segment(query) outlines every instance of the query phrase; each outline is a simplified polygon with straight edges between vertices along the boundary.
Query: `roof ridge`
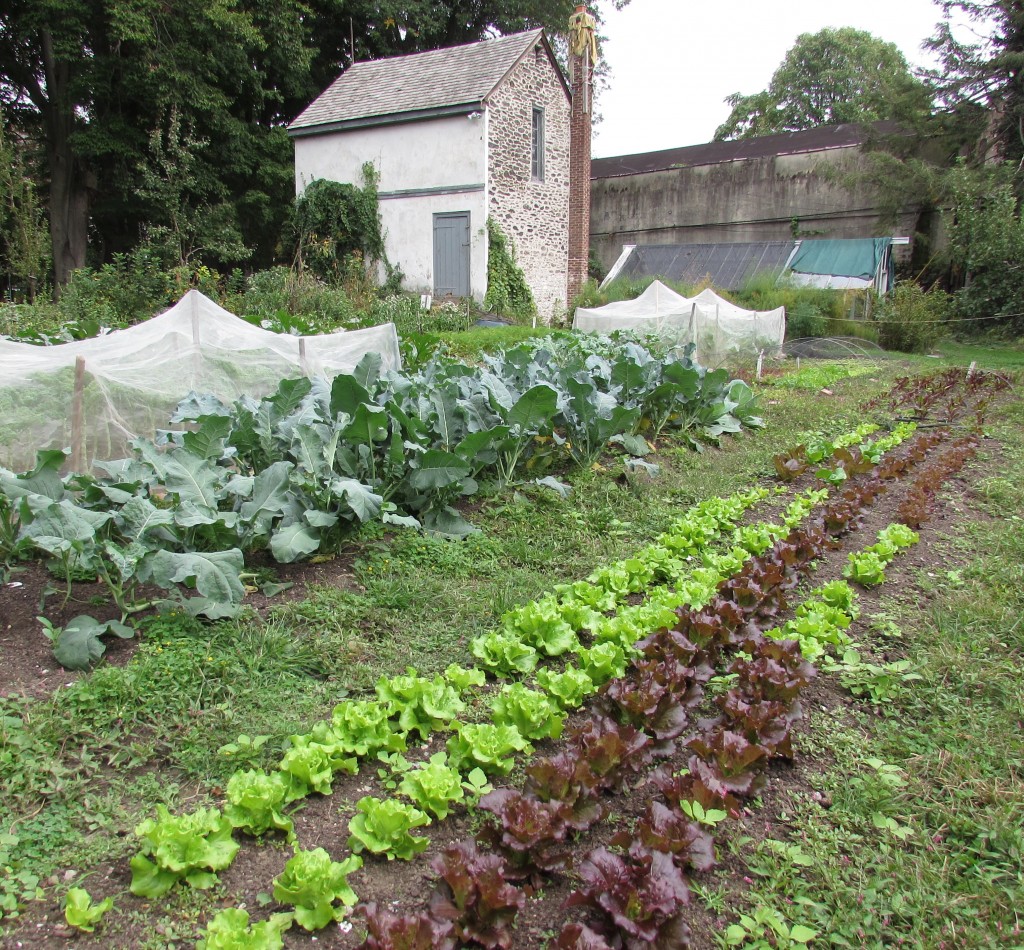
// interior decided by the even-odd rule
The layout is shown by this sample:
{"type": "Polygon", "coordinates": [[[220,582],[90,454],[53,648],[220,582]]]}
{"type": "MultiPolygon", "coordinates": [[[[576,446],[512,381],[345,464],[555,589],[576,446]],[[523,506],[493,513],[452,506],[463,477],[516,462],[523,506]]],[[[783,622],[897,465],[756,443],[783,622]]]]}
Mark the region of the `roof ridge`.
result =
{"type": "Polygon", "coordinates": [[[317,134],[314,130],[321,127],[326,130],[363,124],[383,116],[427,117],[457,108],[481,104],[515,64],[539,41],[546,41],[543,28],[536,29],[445,47],[354,63],[342,73],[290,123],[289,130],[296,134],[317,134]]]}

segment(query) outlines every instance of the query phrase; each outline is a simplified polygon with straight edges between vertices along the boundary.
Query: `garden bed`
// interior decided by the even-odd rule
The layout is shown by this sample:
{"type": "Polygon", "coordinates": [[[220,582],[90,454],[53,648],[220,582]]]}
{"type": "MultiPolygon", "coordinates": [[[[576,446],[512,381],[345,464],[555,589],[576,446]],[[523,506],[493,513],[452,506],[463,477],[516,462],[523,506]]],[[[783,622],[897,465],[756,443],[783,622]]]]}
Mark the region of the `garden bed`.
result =
{"type": "MultiPolygon", "coordinates": [[[[803,819],[793,817],[815,807],[826,817],[833,804],[822,775],[837,764],[805,718],[796,725],[796,759],[790,765],[784,755],[767,765],[764,787],[756,801],[741,800],[714,830],[718,855],[716,870],[688,871],[693,897],[679,912],[694,946],[711,947],[746,905],[748,886],[761,876],[766,851],[778,857],[773,841],[799,847],[803,819]]],[[[109,914],[97,939],[104,946],[189,945],[216,908],[245,906],[257,919],[278,908],[270,898],[271,883],[292,853],[280,843],[256,847],[248,841],[213,891],[197,892],[181,885],[156,902],[143,903],[123,893],[131,879],[126,860],[137,845],[130,832],[123,847],[112,846],[87,874],[86,885],[96,898],[116,893],[118,910],[109,914]]],[[[937,591],[920,589],[930,574],[942,577],[951,570],[943,544],[985,513],[971,510],[979,501],[975,485],[999,477],[1011,460],[1000,458],[996,441],[987,438],[979,445],[984,456],[950,481],[952,492],[930,498],[930,520],[921,528],[921,542],[891,562],[881,592],[860,592],[860,616],[849,629],[866,656],[882,666],[904,659],[905,642],[880,639],[873,631],[884,625],[889,590],[898,590],[902,599],[920,604],[937,591]]],[[[428,850],[408,863],[364,856],[364,866],[349,879],[361,902],[373,901],[404,913],[420,913],[435,879],[429,861],[458,839],[473,835],[481,816],[456,809],[454,817],[424,829],[431,840],[428,850]]],[[[310,795],[294,818],[302,848],[325,847],[337,861],[347,852],[348,824],[356,801],[366,794],[387,795],[370,763],[356,776],[337,775],[331,796],[310,795]]],[[[524,903],[506,945],[536,947],[560,933],[566,920],[585,920],[579,911],[566,912],[563,901],[580,885],[578,871],[545,877],[542,888],[524,894],[524,903]]],[[[899,479],[866,508],[861,525],[843,536],[841,546],[820,557],[812,578],[791,595],[791,605],[799,603],[812,587],[837,577],[848,553],[873,543],[879,531],[894,521],[914,485],[912,475],[899,479]]],[[[597,827],[565,840],[578,870],[594,846],[608,844],[615,831],[630,830],[656,791],[643,773],[627,778],[620,792],[600,795],[611,815],[597,827]]],[[[840,674],[819,676],[800,698],[813,720],[856,721],[865,705],[838,685],[840,674]]],[[[28,903],[10,936],[28,946],[64,945],[69,932],[52,903],[28,903]]],[[[358,563],[337,563],[345,591],[355,597],[398,596],[371,575],[387,558],[388,544],[378,542],[358,563]]],[[[188,768],[181,775],[181,759],[165,759],[176,780],[175,811],[187,811],[195,794],[218,801],[224,786],[192,785],[188,768]]],[[[316,933],[318,946],[358,946],[362,941],[359,916],[316,933]]],[[[810,911],[802,917],[783,907],[772,909],[784,923],[817,931],[819,919],[810,911]]],[[[55,868],[51,896],[81,879],[85,868],[55,868]]],[[[524,777],[518,769],[507,779],[492,775],[493,785],[523,788],[524,777]]],[[[686,763],[689,752],[678,749],[662,764],[674,771],[686,763]]],[[[285,936],[286,945],[300,946],[312,939],[293,928],[285,936]]],[[[536,742],[537,757],[557,750],[566,740],[536,742]]],[[[468,583],[477,583],[487,572],[478,561],[465,573],[468,583]]],[[[125,832],[144,810],[135,805],[135,820],[128,813],[115,821],[125,832]]],[[[577,712],[568,717],[567,728],[587,722],[593,714],[577,712]]],[[[330,582],[331,565],[316,565],[317,582],[330,582]]],[[[815,479],[810,470],[799,475],[793,490],[815,479]]],[[[693,731],[697,717],[714,711],[702,705],[681,741],[693,731]]],[[[429,751],[438,751],[446,735],[433,735],[429,751]]],[[[159,754],[136,768],[161,768],[159,754]]],[[[202,699],[195,707],[199,716],[212,712],[202,699]]],[[[302,605],[300,588],[283,595],[302,605]]],[[[364,640],[372,637],[366,616],[361,618],[364,640]]],[[[272,757],[256,756],[252,761],[272,765],[272,757]]],[[[372,622],[385,624],[394,617],[376,616],[372,622]]],[[[664,478],[686,478],[670,468],[664,478]]],[[[475,559],[488,552],[487,547],[474,549],[475,559]]],[[[894,692],[914,687],[909,679],[894,692]]],[[[761,930],[771,927],[763,913],[761,930]]],[[[918,464],[928,463],[936,446],[918,464]]],[[[885,827],[875,832],[884,843],[885,827]]]]}

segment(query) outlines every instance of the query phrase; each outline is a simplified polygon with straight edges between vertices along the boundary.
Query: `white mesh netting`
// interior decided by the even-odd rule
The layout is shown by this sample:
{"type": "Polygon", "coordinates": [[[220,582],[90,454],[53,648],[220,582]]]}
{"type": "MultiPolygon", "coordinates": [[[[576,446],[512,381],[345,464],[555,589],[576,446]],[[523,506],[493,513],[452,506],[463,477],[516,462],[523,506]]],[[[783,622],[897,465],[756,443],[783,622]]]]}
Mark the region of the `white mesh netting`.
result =
{"type": "Polygon", "coordinates": [[[330,376],[352,370],[367,351],[381,354],[385,369],[400,369],[398,337],[393,324],[301,338],[262,330],[225,310],[194,289],[169,310],[143,323],[96,338],[47,347],[0,339],[0,465],[18,471],[33,467],[38,449],[71,448],[71,469],[80,471],[95,461],[125,457],[130,439],[139,436],[153,437],[157,429],[167,428],[174,408],[190,391],[213,394],[225,401],[245,395],[262,396],[274,391],[283,378],[330,376]]]}
{"type": "Polygon", "coordinates": [[[681,347],[691,343],[696,344],[695,360],[707,366],[717,366],[733,357],[752,357],[763,351],[768,356],[778,355],[782,348],[785,332],[785,310],[757,311],[744,310],[708,289],[692,298],[683,297],[656,279],[637,299],[610,303],[597,309],[577,308],[573,325],[575,329],[603,333],[621,330],[655,333],[668,345],[681,347]]]}

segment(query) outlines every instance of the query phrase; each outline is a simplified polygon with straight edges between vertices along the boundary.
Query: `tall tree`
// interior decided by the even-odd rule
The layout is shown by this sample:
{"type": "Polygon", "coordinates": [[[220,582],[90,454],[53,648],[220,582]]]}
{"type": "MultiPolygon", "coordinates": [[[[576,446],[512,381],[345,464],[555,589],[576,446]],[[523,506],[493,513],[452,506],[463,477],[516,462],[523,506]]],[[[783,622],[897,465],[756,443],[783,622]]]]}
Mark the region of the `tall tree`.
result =
{"type": "Polygon", "coordinates": [[[1018,0],[936,0],[943,12],[943,19],[926,45],[938,55],[941,67],[928,73],[928,78],[944,111],[972,130],[981,147],[975,150],[975,158],[985,161],[997,160],[1008,161],[1020,166],[1024,160],[1024,4],[1018,0]],[[971,29],[954,29],[954,18],[958,13],[966,16],[971,29]],[[970,33],[970,39],[963,39],[964,33],[970,33]]]}
{"type": "Polygon", "coordinates": [[[896,46],[869,33],[851,28],[826,28],[817,33],[800,35],[773,76],[767,89],[751,95],[736,93],[725,100],[733,108],[730,116],[716,131],[715,140],[740,138],[813,128],[820,125],[893,119],[908,120],[928,111],[931,98],[926,86],[914,77],[904,57],[896,46]]]}
{"type": "Polygon", "coordinates": [[[34,300],[38,287],[46,278],[49,268],[49,245],[45,215],[36,193],[36,187],[22,143],[7,136],[2,115],[0,115],[0,260],[13,284],[21,286],[30,303],[34,300]]]}
{"type": "Polygon", "coordinates": [[[20,127],[45,145],[50,226],[57,286],[86,261],[91,207],[96,209],[107,233],[119,215],[132,227],[133,178],[142,164],[155,118],[175,106],[201,118],[203,135],[219,145],[205,164],[208,185],[245,170],[246,131],[269,115],[282,98],[279,82],[267,83],[268,33],[292,75],[308,66],[311,52],[301,41],[301,4],[260,0],[246,7],[234,0],[208,0],[201,5],[172,0],[11,0],[0,14],[0,100],[20,127]]]}

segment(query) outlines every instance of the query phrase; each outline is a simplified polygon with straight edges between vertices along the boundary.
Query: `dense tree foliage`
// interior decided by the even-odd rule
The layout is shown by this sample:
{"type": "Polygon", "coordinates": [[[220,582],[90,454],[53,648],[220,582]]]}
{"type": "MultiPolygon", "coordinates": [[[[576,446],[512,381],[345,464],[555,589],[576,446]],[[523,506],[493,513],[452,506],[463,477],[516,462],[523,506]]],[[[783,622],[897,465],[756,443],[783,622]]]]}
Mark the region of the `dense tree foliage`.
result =
{"type": "Polygon", "coordinates": [[[368,0],[207,0],[200,4],[174,0],[7,0],[0,9],[0,106],[17,138],[37,148],[43,189],[48,198],[54,276],[59,287],[78,266],[101,262],[149,237],[174,265],[197,256],[220,266],[247,260],[250,266],[264,266],[280,255],[277,245],[293,199],[292,147],[284,126],[352,60],[416,51],[470,41],[489,35],[542,26],[555,33],[565,28],[574,0],[368,0]]]}
{"type": "Polygon", "coordinates": [[[955,116],[962,127],[968,128],[981,145],[974,157],[982,161],[994,159],[1020,164],[1024,156],[1024,4],[1017,0],[937,0],[944,14],[935,35],[927,44],[939,57],[941,66],[928,75],[944,113],[955,116]],[[966,15],[972,28],[968,31],[953,29],[954,14],[966,15]]]}
{"type": "Polygon", "coordinates": [[[904,57],[897,47],[866,32],[850,28],[826,28],[814,34],[801,34],[773,75],[767,89],[751,95],[736,93],[725,100],[733,108],[730,116],[716,131],[715,140],[740,138],[813,128],[820,125],[893,119],[908,119],[928,110],[930,99],[926,86],[914,77],[904,57]]]}

